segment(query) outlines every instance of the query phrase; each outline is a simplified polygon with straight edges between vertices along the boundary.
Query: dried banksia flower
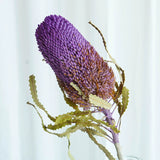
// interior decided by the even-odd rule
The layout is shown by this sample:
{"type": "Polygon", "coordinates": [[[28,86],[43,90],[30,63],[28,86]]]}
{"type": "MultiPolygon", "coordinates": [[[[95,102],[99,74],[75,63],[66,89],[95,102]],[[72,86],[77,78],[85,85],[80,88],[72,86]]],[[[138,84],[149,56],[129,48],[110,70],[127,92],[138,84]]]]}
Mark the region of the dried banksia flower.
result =
{"type": "Polygon", "coordinates": [[[71,160],[74,160],[70,153],[70,144],[69,135],[79,130],[88,134],[89,138],[103,151],[109,160],[113,160],[115,159],[111,153],[101,144],[97,141],[96,136],[99,136],[106,139],[115,145],[117,153],[118,160],[123,160],[123,156],[121,150],[119,142],[119,135],[121,122],[121,118],[127,108],[129,96],[129,90],[124,86],[125,78],[124,70],[119,66],[109,53],[107,49],[105,40],[102,34],[98,28],[90,22],[89,22],[100,34],[102,38],[104,46],[112,63],[114,64],[119,74],[120,78],[119,82],[115,81],[115,77],[112,68],[110,68],[107,62],[102,59],[96,51],[71,23],[61,16],[52,15],[45,18],[45,19],[38,27],[36,31],[36,39],[40,50],[45,60],[52,68],[56,75],[58,83],[63,93],[66,103],[73,107],[74,111],[58,115],[59,116],[54,117],[47,111],[38,98],[35,76],[31,75],[29,78],[29,85],[33,101],[34,101],[35,105],[29,102],[26,103],[33,106],[38,114],[41,120],[43,128],[47,133],[53,134],[59,137],[67,137],[68,141],[68,153],[71,160]],[[38,110],[38,109],[43,110],[52,123],[45,125],[42,116],[38,110]],[[113,116],[116,108],[119,114],[119,118],[117,121],[113,116]],[[64,127],[68,127],[65,131],[61,133],[54,132],[64,127]],[[92,105],[94,108],[90,108],[92,105]],[[83,109],[77,107],[79,106],[83,109]]]}
{"type": "Polygon", "coordinates": [[[60,16],[54,15],[46,17],[44,21],[39,25],[36,31],[36,37],[39,49],[42,53],[45,60],[51,67],[55,73],[60,86],[67,94],[70,99],[75,103],[80,105],[82,107],[89,107],[92,105],[90,99],[90,95],[96,95],[104,100],[108,100],[108,99],[113,97],[114,93],[115,79],[113,71],[103,59],[91,45],[80,33],[71,23],[64,18],[60,16]]]}

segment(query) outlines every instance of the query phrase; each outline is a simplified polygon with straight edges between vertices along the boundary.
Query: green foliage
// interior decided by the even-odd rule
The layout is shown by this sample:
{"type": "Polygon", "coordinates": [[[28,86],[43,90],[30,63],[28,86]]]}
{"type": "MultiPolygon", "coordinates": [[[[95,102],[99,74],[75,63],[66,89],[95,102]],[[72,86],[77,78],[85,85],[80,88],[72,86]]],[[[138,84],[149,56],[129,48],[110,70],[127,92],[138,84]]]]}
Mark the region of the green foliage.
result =
{"type": "Polygon", "coordinates": [[[69,113],[61,115],[60,115],[56,118],[55,125],[62,123],[65,123],[69,121],[72,121],[72,115],[69,113]]]}
{"type": "Polygon", "coordinates": [[[122,92],[122,104],[118,107],[118,111],[121,117],[123,115],[127,108],[129,99],[129,90],[125,87],[123,87],[122,92]]]}
{"type": "Polygon", "coordinates": [[[93,136],[94,135],[95,135],[107,138],[108,135],[104,129],[103,128],[105,127],[103,126],[112,128],[116,133],[117,131],[117,130],[115,126],[110,125],[107,123],[101,120],[99,120],[95,118],[92,116],[90,111],[80,111],[76,105],[74,104],[70,101],[68,101],[68,99],[65,95],[64,91],[63,91],[65,99],[69,102],[69,103],[75,110],[75,111],[63,114],[56,117],[55,118],[49,115],[47,111],[46,111],[44,107],[39,101],[37,93],[37,89],[36,85],[35,76],[33,75],[32,74],[29,78],[29,84],[32,97],[32,98],[34,102],[40,109],[44,111],[52,122],[54,122],[54,124],[45,125],[42,117],[36,106],[28,102],[27,101],[28,104],[33,106],[38,114],[41,120],[43,129],[47,132],[51,134],[53,134],[59,137],[67,137],[69,145],[68,146],[68,154],[70,159],[73,160],[75,160],[74,159],[70,152],[70,141],[68,137],[69,134],[72,133],[76,132],[77,130],[88,131],[87,132],[89,136],[93,141],[94,138],[94,141],[99,147],[108,157],[108,158],[112,160],[110,155],[108,151],[100,144],[99,144],[93,136]],[[69,127],[64,131],[65,132],[59,133],[52,132],[50,131],[55,131],[64,127],[67,126],[69,127]],[[87,128],[91,128],[89,129],[87,130],[87,128]]]}
{"type": "MultiPolygon", "coordinates": [[[[52,134],[57,135],[57,136],[63,138],[61,137],[66,137],[68,134],[73,133],[82,128],[82,126],[74,125],[68,128],[63,132],[61,133],[57,133],[51,132],[52,134]]],[[[53,129],[48,127],[47,127],[47,129],[53,129]]]]}
{"type": "Polygon", "coordinates": [[[64,92],[63,90],[64,99],[68,105],[72,107],[73,109],[77,110],[78,108],[78,106],[72,101],[68,98],[67,97],[64,92]]]}
{"type": "Polygon", "coordinates": [[[37,89],[36,85],[35,76],[33,75],[32,74],[29,78],[29,84],[32,97],[32,98],[35,103],[40,109],[45,110],[45,109],[41,103],[39,101],[37,93],[37,89]]]}
{"type": "MultiPolygon", "coordinates": [[[[110,153],[102,144],[99,144],[94,136],[99,136],[108,139],[109,137],[111,138],[108,134],[106,129],[114,131],[118,135],[119,131],[115,125],[115,124],[112,125],[100,119],[95,118],[89,110],[85,111],[83,111],[79,110],[77,105],[72,102],[65,94],[62,87],[61,89],[64,95],[64,99],[66,100],[66,103],[73,107],[74,111],[63,114],[56,117],[52,117],[46,110],[45,108],[40,102],[38,98],[36,83],[35,77],[36,76],[32,75],[29,78],[29,84],[32,97],[33,100],[36,105],[37,106],[34,105],[28,102],[27,103],[33,106],[38,114],[41,120],[43,129],[47,132],[51,134],[53,134],[59,137],[67,137],[68,139],[68,153],[71,160],[75,160],[74,159],[70,152],[70,141],[68,136],[72,133],[76,132],[78,130],[82,130],[80,131],[86,132],[91,139],[105,154],[110,160],[114,160],[113,156],[110,153]],[[50,125],[45,125],[42,117],[36,106],[39,108],[39,109],[43,110],[51,121],[52,123],[48,124],[50,125]],[[60,133],[59,133],[54,132],[63,128],[66,127],[64,131],[60,133]]],[[[118,83],[117,85],[117,97],[121,97],[119,96],[122,95],[122,102],[117,101],[117,105],[119,102],[118,109],[120,115],[122,115],[126,109],[128,104],[128,91],[126,87],[123,87],[123,86],[122,82],[118,87],[118,83]],[[122,87],[122,92],[121,90],[122,87]]]]}

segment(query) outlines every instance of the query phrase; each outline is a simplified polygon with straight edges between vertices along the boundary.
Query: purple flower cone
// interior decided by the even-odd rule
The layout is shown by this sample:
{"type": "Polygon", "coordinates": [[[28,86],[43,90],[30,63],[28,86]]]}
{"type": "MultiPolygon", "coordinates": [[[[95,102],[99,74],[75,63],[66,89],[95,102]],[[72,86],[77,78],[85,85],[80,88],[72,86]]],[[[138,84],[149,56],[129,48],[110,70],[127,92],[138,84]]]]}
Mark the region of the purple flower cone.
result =
{"type": "Polygon", "coordinates": [[[90,94],[96,95],[106,100],[114,96],[114,92],[115,80],[114,74],[112,70],[104,60],[99,55],[96,51],[90,44],[79,32],[71,23],[64,18],[60,16],[54,15],[46,17],[44,21],[39,25],[36,31],[36,37],[39,49],[42,53],[43,56],[46,61],[51,67],[55,73],[58,81],[62,89],[66,92],[68,96],[74,103],[78,104],[82,107],[90,107],[91,105],[88,99],[90,94]],[[79,94],[77,90],[70,85],[71,81],[72,82],[77,85],[80,89],[85,97],[79,94]]]}

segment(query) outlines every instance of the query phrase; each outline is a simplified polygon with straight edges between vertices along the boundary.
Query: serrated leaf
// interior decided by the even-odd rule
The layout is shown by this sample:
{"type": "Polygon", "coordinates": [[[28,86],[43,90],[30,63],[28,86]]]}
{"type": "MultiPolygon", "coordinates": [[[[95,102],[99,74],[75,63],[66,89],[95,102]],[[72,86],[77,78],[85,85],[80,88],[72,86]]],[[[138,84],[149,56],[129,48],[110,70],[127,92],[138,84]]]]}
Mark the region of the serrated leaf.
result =
{"type": "Polygon", "coordinates": [[[129,99],[129,90],[125,87],[123,87],[122,92],[122,103],[119,107],[118,109],[120,116],[122,116],[126,110],[128,105],[129,99]]]}
{"type": "Polygon", "coordinates": [[[55,125],[58,124],[63,123],[67,121],[71,121],[73,117],[70,113],[66,114],[60,115],[56,118],[55,125]]]}
{"type": "Polygon", "coordinates": [[[85,130],[88,134],[88,135],[93,142],[103,151],[108,158],[110,160],[115,160],[115,159],[111,154],[102,144],[98,143],[95,137],[93,136],[91,131],[87,128],[85,130]]]}
{"type": "Polygon", "coordinates": [[[90,120],[96,122],[96,123],[105,125],[107,127],[111,128],[115,133],[119,133],[120,132],[116,127],[115,125],[111,125],[108,123],[104,121],[100,120],[99,120],[95,118],[91,115],[90,116],[90,120]]]}
{"type": "Polygon", "coordinates": [[[121,96],[124,84],[125,80],[125,74],[123,69],[117,65],[115,65],[120,75],[121,79],[119,86],[117,82],[115,82],[115,86],[117,90],[115,91],[113,99],[116,104],[118,105],[119,101],[118,100],[119,97],[121,96]]]}
{"type": "Polygon", "coordinates": [[[97,133],[95,132],[96,134],[102,137],[104,137],[108,135],[104,130],[100,128],[97,124],[92,123],[89,125],[84,127],[92,127],[96,130],[95,131],[97,131],[97,133]]]}
{"type": "MultiPolygon", "coordinates": [[[[112,142],[112,138],[111,140],[106,132],[105,133],[105,134],[100,133],[100,132],[93,128],[87,128],[88,130],[90,130],[91,134],[97,136],[102,137],[110,141],[111,142],[112,142]]],[[[86,129],[86,128],[83,128],[82,127],[81,131],[86,132],[86,129]]]]}
{"type": "Polygon", "coordinates": [[[115,91],[113,99],[116,104],[118,103],[118,98],[121,96],[123,87],[123,83],[121,81],[119,85],[118,84],[116,81],[115,86],[117,90],[115,91]]]}
{"type": "Polygon", "coordinates": [[[55,120],[56,119],[49,114],[48,113],[44,107],[40,102],[38,98],[37,89],[35,77],[36,76],[32,75],[30,76],[29,77],[29,85],[32,97],[33,100],[36,105],[46,113],[50,120],[52,120],[54,123],[55,120]]]}
{"type": "Polygon", "coordinates": [[[71,125],[73,123],[71,121],[67,121],[56,125],[50,124],[46,127],[51,130],[55,130],[60,129],[66,126],[67,125],[71,125]]]}
{"type": "Polygon", "coordinates": [[[73,112],[70,112],[60,115],[56,117],[55,124],[58,124],[63,123],[67,121],[71,121],[75,119],[77,119],[82,116],[88,115],[90,112],[88,111],[83,111],[77,110],[73,112]]]}
{"type": "Polygon", "coordinates": [[[68,96],[67,98],[64,92],[63,96],[64,94],[64,99],[68,105],[72,107],[73,109],[77,110],[78,108],[78,106],[72,101],[71,100],[70,98],[69,100],[68,96]]]}
{"type": "Polygon", "coordinates": [[[46,131],[46,125],[45,127],[43,119],[40,113],[36,107],[36,106],[28,102],[26,103],[30,105],[32,106],[33,106],[33,107],[36,111],[38,115],[41,120],[42,126],[45,131],[46,131]]]}
{"type": "Polygon", "coordinates": [[[45,110],[45,109],[41,103],[39,101],[37,93],[37,90],[35,76],[33,75],[32,74],[29,78],[29,84],[32,97],[32,98],[35,103],[40,109],[45,110]]]}
{"type": "Polygon", "coordinates": [[[55,124],[53,125],[54,124],[49,124],[47,128],[51,130],[55,130],[65,127],[67,125],[71,125],[73,123],[79,123],[88,119],[84,117],[89,114],[89,111],[83,111],[77,110],[73,112],[70,112],[60,115],[55,118],[55,124]]]}
{"type": "Polygon", "coordinates": [[[118,112],[121,118],[122,109],[122,105],[119,101],[117,105],[118,107],[118,112]]]}
{"type": "Polygon", "coordinates": [[[129,90],[125,87],[123,87],[122,94],[122,100],[123,110],[123,114],[127,108],[129,100],[129,90]]]}
{"type": "Polygon", "coordinates": [[[129,90],[125,87],[123,87],[122,94],[123,98],[122,96],[122,104],[126,106],[127,105],[128,105],[129,94],[129,90]]]}
{"type": "MultiPolygon", "coordinates": [[[[76,125],[72,126],[66,129],[66,131],[62,133],[51,133],[58,136],[59,137],[64,137],[71,133],[73,133],[82,128],[84,127],[79,125],[76,125]]],[[[47,127],[47,129],[51,129],[49,128],[47,127]]]]}
{"type": "Polygon", "coordinates": [[[113,106],[105,100],[95,95],[91,94],[90,93],[89,98],[90,103],[96,106],[99,106],[106,109],[109,109],[113,106]]]}
{"type": "Polygon", "coordinates": [[[72,107],[73,109],[78,110],[78,106],[69,98],[67,97],[61,84],[60,80],[57,78],[57,81],[60,88],[63,94],[64,98],[64,99],[68,105],[72,107]]]}
{"type": "MultiPolygon", "coordinates": [[[[88,128],[90,131],[92,135],[101,136],[101,135],[97,130],[92,128],[88,128]]],[[[84,128],[82,128],[81,131],[85,132],[87,130],[84,128]]]]}

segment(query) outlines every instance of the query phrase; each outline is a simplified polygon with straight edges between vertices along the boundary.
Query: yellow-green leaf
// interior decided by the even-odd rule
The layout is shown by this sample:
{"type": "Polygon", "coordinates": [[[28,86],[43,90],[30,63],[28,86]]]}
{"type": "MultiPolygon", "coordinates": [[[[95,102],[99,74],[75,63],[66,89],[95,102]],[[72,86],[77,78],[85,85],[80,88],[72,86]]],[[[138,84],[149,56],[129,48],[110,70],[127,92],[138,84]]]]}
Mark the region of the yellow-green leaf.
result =
{"type": "Polygon", "coordinates": [[[32,74],[29,78],[29,84],[32,97],[32,98],[35,103],[40,109],[45,110],[45,109],[41,103],[39,101],[37,93],[37,90],[35,76],[33,75],[32,74]]]}
{"type": "Polygon", "coordinates": [[[32,75],[30,76],[29,77],[29,85],[32,97],[33,100],[36,105],[46,113],[50,120],[52,120],[54,123],[55,120],[56,119],[49,114],[48,113],[44,107],[40,102],[38,98],[37,89],[35,77],[36,76],[32,75]]]}
{"type": "Polygon", "coordinates": [[[125,87],[123,87],[122,92],[122,104],[118,106],[119,108],[118,109],[120,116],[122,116],[126,110],[128,105],[129,99],[129,90],[125,87]]]}
{"type": "Polygon", "coordinates": [[[63,94],[64,98],[64,99],[68,105],[72,107],[73,109],[78,110],[78,106],[69,98],[67,97],[62,86],[61,87],[61,83],[59,79],[57,77],[57,81],[60,88],[63,94]]]}
{"type": "Polygon", "coordinates": [[[68,114],[59,115],[56,119],[55,124],[55,125],[58,124],[63,123],[67,121],[71,121],[73,116],[68,113],[68,114]]]}

